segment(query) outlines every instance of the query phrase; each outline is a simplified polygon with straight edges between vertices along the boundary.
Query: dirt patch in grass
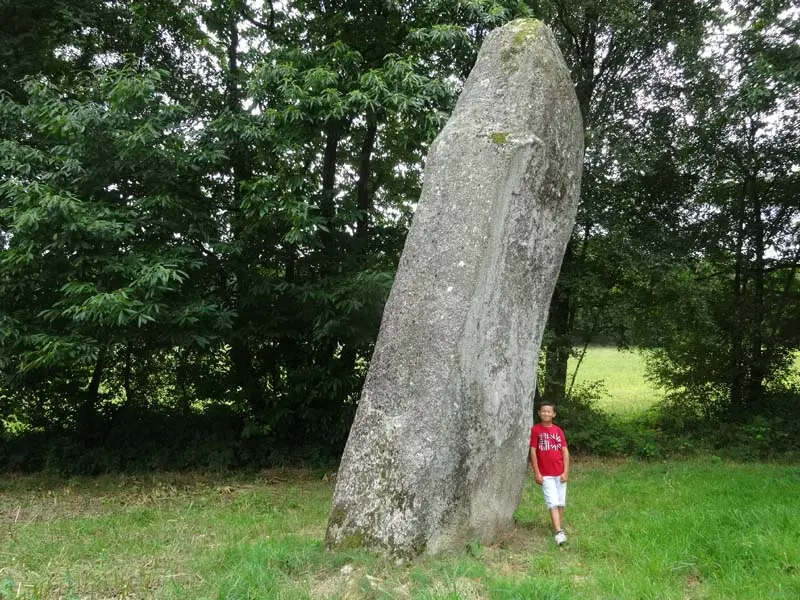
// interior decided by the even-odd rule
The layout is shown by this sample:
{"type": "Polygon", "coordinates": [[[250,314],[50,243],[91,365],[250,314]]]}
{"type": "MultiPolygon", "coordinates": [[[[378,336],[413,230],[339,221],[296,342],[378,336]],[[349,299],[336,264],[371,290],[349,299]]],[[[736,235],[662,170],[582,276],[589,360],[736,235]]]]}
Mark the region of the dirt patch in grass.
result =
{"type": "Polygon", "coordinates": [[[332,572],[322,572],[304,587],[312,598],[341,598],[345,600],[359,600],[367,598],[409,598],[420,585],[434,597],[455,597],[465,600],[484,600],[491,597],[479,573],[485,573],[513,582],[518,582],[529,575],[532,562],[535,556],[552,552],[552,539],[547,527],[537,522],[519,523],[493,544],[477,547],[472,550],[474,558],[464,555],[449,557],[433,558],[424,556],[406,563],[406,568],[396,565],[386,559],[378,559],[378,563],[368,566],[355,562],[332,572]],[[415,581],[414,571],[427,572],[431,565],[438,564],[441,559],[448,565],[439,576],[436,581],[415,581]],[[462,569],[457,564],[462,563],[464,568],[477,570],[478,574],[470,576],[455,573],[462,569]]]}
{"type": "Polygon", "coordinates": [[[433,587],[433,591],[434,597],[451,597],[454,595],[461,600],[486,600],[489,598],[488,593],[480,582],[464,577],[460,577],[450,582],[436,582],[433,587]]]}
{"type": "MultiPolygon", "coordinates": [[[[347,565],[339,571],[325,575],[311,582],[305,589],[312,598],[340,598],[344,600],[361,600],[377,598],[391,598],[397,600],[411,599],[414,586],[408,571],[387,568],[386,572],[369,573],[365,568],[347,565]]],[[[480,582],[462,576],[452,580],[434,582],[429,590],[432,597],[457,597],[463,600],[486,600],[489,596],[480,582]]]]}
{"type": "Polygon", "coordinates": [[[333,573],[329,573],[312,581],[307,587],[307,591],[312,598],[341,598],[345,600],[357,600],[377,597],[410,598],[409,584],[405,582],[390,581],[378,576],[368,573],[364,567],[355,568],[350,565],[347,565],[340,570],[333,573]]]}
{"type": "Polygon", "coordinates": [[[528,554],[545,550],[551,540],[551,533],[549,527],[542,521],[517,521],[511,529],[501,536],[492,544],[487,546],[487,550],[494,550],[507,552],[528,554]]]}

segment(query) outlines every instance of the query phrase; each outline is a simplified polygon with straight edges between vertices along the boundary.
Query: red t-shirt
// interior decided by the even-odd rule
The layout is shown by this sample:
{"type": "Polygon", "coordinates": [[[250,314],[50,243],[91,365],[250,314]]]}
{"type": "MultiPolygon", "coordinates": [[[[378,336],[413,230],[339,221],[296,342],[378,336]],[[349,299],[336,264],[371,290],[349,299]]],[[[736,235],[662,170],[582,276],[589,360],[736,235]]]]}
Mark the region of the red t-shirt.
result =
{"type": "Polygon", "coordinates": [[[539,470],[543,476],[559,476],[563,474],[564,468],[562,448],[567,447],[567,442],[564,432],[556,424],[546,428],[540,422],[532,427],[530,445],[532,448],[536,448],[536,456],[539,470]]]}

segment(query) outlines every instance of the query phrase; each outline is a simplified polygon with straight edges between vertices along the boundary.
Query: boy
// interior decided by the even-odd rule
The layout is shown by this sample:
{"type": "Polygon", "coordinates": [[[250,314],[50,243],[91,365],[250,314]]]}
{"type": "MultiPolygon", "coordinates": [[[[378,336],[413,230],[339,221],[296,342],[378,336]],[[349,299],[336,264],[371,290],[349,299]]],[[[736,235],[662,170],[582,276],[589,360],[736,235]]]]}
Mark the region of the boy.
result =
{"type": "Polygon", "coordinates": [[[556,415],[555,406],[552,402],[543,401],[539,406],[538,413],[540,422],[533,426],[531,430],[530,451],[529,457],[536,483],[542,486],[545,501],[549,510],[555,535],[555,541],[559,546],[566,542],[567,538],[562,526],[565,505],[569,466],[569,453],[564,432],[552,422],[556,415]]]}

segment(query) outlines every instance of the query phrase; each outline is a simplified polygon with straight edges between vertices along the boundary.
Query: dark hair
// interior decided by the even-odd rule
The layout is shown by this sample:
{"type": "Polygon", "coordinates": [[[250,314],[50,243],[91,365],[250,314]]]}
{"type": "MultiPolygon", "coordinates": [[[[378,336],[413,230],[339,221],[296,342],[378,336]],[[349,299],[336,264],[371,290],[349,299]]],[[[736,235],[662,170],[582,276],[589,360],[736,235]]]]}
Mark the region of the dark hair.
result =
{"type": "Polygon", "coordinates": [[[557,408],[555,402],[546,400],[542,400],[539,405],[539,409],[540,409],[545,406],[551,406],[555,412],[557,408]]]}

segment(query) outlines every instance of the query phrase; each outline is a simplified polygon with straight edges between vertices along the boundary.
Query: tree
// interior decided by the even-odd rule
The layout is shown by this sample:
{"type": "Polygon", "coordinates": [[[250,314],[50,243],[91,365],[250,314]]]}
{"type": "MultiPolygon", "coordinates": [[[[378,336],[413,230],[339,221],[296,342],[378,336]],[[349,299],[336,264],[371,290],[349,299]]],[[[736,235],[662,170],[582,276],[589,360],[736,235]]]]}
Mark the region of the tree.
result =
{"type": "MultiPolygon", "coordinates": [[[[201,294],[206,263],[203,248],[210,225],[197,173],[197,155],[191,148],[185,109],[159,98],[160,71],[143,74],[124,68],[88,74],[73,81],[68,92],[51,83],[28,83],[26,105],[6,101],[1,104],[6,121],[18,125],[15,137],[3,141],[2,229],[11,233],[2,258],[4,372],[8,375],[3,388],[29,388],[57,403],[60,397],[50,385],[63,386],[79,395],[81,420],[89,430],[97,408],[104,372],[122,347],[146,339],[150,348],[171,348],[183,333],[185,343],[206,344],[227,327],[231,311],[201,294]]],[[[75,400],[63,399],[68,408],[75,400]]]]}
{"type": "Polygon", "coordinates": [[[738,1],[727,8],[714,31],[715,41],[694,73],[688,98],[694,121],[692,167],[700,176],[691,221],[686,230],[695,241],[694,268],[697,274],[687,281],[687,288],[698,300],[693,328],[675,326],[654,367],[661,381],[704,410],[735,420],[747,420],[756,407],[765,410],[770,396],[779,390],[798,344],[798,241],[800,210],[797,203],[800,148],[796,134],[799,116],[797,55],[798,26],[789,1],[760,6],[738,1]]]}
{"type": "MultiPolygon", "coordinates": [[[[550,24],[558,36],[566,59],[572,71],[586,132],[586,153],[581,204],[574,233],[565,255],[561,275],[552,300],[545,352],[543,396],[558,403],[565,398],[568,359],[579,338],[597,332],[592,323],[609,322],[613,315],[611,298],[628,268],[620,268],[616,261],[624,256],[628,265],[639,240],[646,240],[652,227],[633,228],[632,222],[652,225],[661,199],[652,194],[630,194],[632,182],[647,183],[640,173],[643,162],[636,150],[642,138],[658,128],[657,121],[666,117],[661,111],[648,110],[647,104],[664,73],[696,53],[703,33],[704,7],[699,3],[639,0],[598,2],[568,2],[553,0],[533,3],[534,12],[550,24]]],[[[664,155],[655,154],[646,170],[654,176],[664,155]]]]}
{"type": "MultiPolygon", "coordinates": [[[[252,107],[245,111],[239,101],[237,138],[251,140],[238,148],[244,167],[230,181],[239,181],[241,200],[230,203],[232,249],[246,254],[237,259],[235,293],[239,318],[230,342],[239,385],[247,391],[254,418],[291,442],[326,437],[342,445],[349,426],[413,206],[419,194],[422,156],[454,101],[458,89],[450,81],[468,71],[475,54],[475,38],[490,25],[514,16],[515,2],[507,9],[500,3],[438,3],[436,10],[412,3],[300,2],[274,10],[274,24],[261,48],[251,39],[251,51],[237,53],[240,77],[252,107]],[[454,43],[456,49],[441,50],[444,40],[454,43]]],[[[242,26],[258,38],[264,31],[242,16],[242,26]]]]}
{"type": "Polygon", "coordinates": [[[427,146],[455,101],[459,78],[467,73],[486,30],[525,11],[518,2],[438,2],[434,4],[337,2],[250,3],[240,0],[81,4],[69,24],[60,19],[65,13],[30,1],[17,7],[28,12],[26,39],[46,39],[33,62],[21,51],[2,54],[12,70],[3,104],[2,229],[6,242],[0,267],[3,287],[3,388],[15,399],[7,406],[37,425],[85,426],[111,406],[161,404],[191,408],[190,389],[212,389],[214,403],[230,405],[249,422],[248,430],[278,443],[342,444],[421,182],[421,165],[427,146]],[[213,387],[189,380],[209,366],[222,377],[213,387]]]}

